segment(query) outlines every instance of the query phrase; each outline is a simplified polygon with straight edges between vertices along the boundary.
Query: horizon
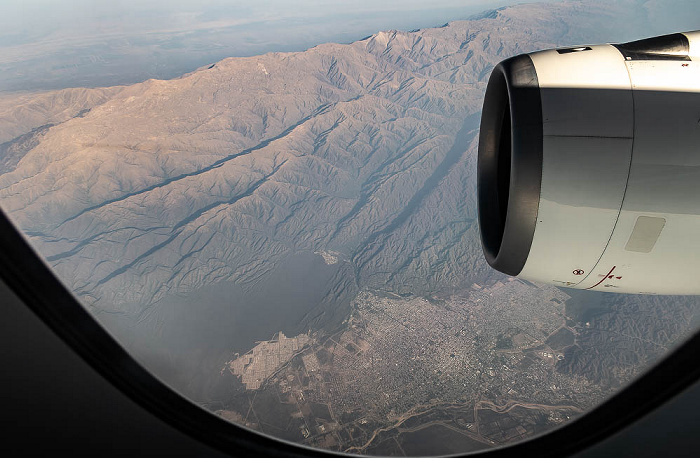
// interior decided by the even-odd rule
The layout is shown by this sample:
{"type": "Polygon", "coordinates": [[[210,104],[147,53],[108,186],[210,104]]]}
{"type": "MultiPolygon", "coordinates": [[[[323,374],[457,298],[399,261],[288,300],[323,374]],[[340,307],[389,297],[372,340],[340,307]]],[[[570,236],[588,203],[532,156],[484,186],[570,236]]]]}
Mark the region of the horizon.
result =
{"type": "Polygon", "coordinates": [[[12,0],[4,6],[4,14],[0,21],[0,93],[51,90],[73,87],[94,87],[132,84],[149,79],[170,79],[229,57],[248,57],[273,52],[297,52],[326,43],[350,43],[382,31],[393,30],[407,31],[436,27],[448,22],[467,19],[484,11],[531,1],[499,0],[439,0],[426,7],[425,2],[416,0],[389,0],[379,3],[368,0],[360,0],[351,5],[330,0],[306,0],[294,3],[272,0],[255,3],[221,0],[142,3],[134,0],[126,0],[115,4],[95,3],[84,0],[57,3],[44,0],[35,0],[29,3],[12,0]]]}

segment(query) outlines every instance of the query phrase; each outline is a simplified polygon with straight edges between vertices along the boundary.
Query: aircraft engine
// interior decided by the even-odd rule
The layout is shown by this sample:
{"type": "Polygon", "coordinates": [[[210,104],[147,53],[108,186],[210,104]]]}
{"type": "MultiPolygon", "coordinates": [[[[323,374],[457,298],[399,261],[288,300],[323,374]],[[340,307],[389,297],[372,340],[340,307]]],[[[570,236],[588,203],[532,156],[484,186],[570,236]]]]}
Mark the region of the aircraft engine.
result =
{"type": "Polygon", "coordinates": [[[622,44],[593,45],[541,51],[512,57],[497,65],[490,76],[484,102],[478,150],[478,203],[482,244],[487,263],[501,272],[535,281],[581,289],[642,294],[700,294],[700,31],[668,35],[622,44]]]}

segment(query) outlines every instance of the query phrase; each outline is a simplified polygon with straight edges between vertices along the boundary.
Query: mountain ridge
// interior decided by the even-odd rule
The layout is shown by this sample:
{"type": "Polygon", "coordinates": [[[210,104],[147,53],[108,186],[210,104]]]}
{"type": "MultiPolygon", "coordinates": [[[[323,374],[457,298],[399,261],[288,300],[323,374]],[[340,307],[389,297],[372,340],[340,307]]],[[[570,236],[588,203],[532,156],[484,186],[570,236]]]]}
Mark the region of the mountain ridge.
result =
{"type": "Polygon", "coordinates": [[[445,27],[410,32],[384,31],[350,44],[323,43],[305,51],[226,59],[171,80],[149,80],[128,87],[85,91],[83,103],[71,102],[73,116],[46,129],[11,171],[0,175],[0,202],[69,286],[94,307],[119,310],[119,304],[142,303],[144,308],[168,295],[183,293],[222,279],[242,283],[261,276],[283,257],[299,251],[336,250],[353,261],[358,286],[389,287],[400,292],[445,291],[489,274],[478,248],[474,193],[474,149],[481,99],[490,70],[502,57],[584,38],[589,19],[614,18],[624,10],[623,6],[572,2],[542,5],[521,5],[493,11],[478,20],[449,22],[445,27]],[[575,25],[560,19],[574,16],[575,25]],[[427,207],[441,205],[440,213],[427,207]]]}
{"type": "MultiPolygon", "coordinates": [[[[524,303],[539,309],[555,308],[562,333],[551,335],[564,359],[546,363],[551,376],[577,379],[592,403],[633,376],[690,328],[698,316],[694,298],[639,297],[569,291],[565,305],[560,291],[505,279],[485,263],[480,245],[476,206],[476,154],[482,97],[492,67],[511,55],[543,48],[639,38],[633,30],[653,30],[640,2],[625,0],[605,3],[581,1],[520,5],[486,13],[480,18],[412,32],[385,31],[349,44],[322,44],[305,51],[226,59],[171,80],[149,80],[130,86],[0,96],[0,205],[71,291],[145,366],[190,398],[219,406],[236,394],[236,381],[219,375],[224,362],[280,332],[290,337],[307,333],[319,339],[348,330],[358,298],[370,296],[392,309],[429,302],[436,313],[458,305],[476,334],[463,334],[454,318],[430,331],[446,339],[449,326],[482,357],[487,372],[503,364],[487,355],[494,345],[523,340],[521,329],[533,324],[524,303]],[[481,296],[497,308],[486,314],[476,301],[481,296]],[[491,329],[491,341],[478,336],[482,329],[491,329]],[[520,296],[506,296],[501,289],[519,291],[520,296]]],[[[416,343],[416,334],[434,341],[413,312],[415,334],[397,326],[396,341],[416,343]]],[[[532,388],[526,367],[507,375],[532,388]]],[[[451,355],[436,345],[433,350],[451,364],[461,350],[470,353],[462,346],[451,355]]],[[[460,394],[466,386],[458,382],[439,385],[460,394]]],[[[533,348],[526,360],[538,361],[543,348],[533,348]]],[[[400,342],[388,354],[404,350],[400,342]]],[[[510,392],[510,382],[496,388],[510,392]]]]}

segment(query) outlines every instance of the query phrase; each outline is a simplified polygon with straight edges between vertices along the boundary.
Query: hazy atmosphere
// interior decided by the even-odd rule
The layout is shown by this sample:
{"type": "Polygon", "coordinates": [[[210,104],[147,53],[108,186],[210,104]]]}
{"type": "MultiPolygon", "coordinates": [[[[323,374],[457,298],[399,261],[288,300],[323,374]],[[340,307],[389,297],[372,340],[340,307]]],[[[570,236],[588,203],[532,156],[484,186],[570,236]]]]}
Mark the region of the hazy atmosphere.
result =
{"type": "Polygon", "coordinates": [[[181,393],[220,416],[258,431],[315,447],[368,454],[413,455],[471,451],[510,443],[552,429],[594,407],[641,373],[696,328],[700,320],[700,298],[647,296],[580,291],[535,284],[498,273],[487,265],[481,249],[476,200],[476,155],[483,95],[493,66],[510,56],[546,48],[623,41],[700,28],[700,4],[694,0],[562,1],[508,6],[502,1],[268,1],[246,2],[202,1],[23,1],[4,2],[0,23],[0,206],[69,289],[144,365],[181,393]]]}
{"type": "Polygon", "coordinates": [[[485,9],[520,2],[500,0],[436,0],[428,2],[414,0],[356,1],[310,0],[297,1],[277,0],[248,1],[204,0],[109,1],[71,0],[58,2],[50,0],[9,0],[3,2],[0,18],[0,91],[47,89],[82,86],[90,87],[133,83],[152,78],[171,78],[226,57],[255,55],[273,51],[297,51],[326,42],[348,42],[358,40],[379,30],[406,30],[437,26],[452,20],[464,19],[485,9]]]}
{"type": "MultiPolygon", "coordinates": [[[[409,30],[438,26],[450,21],[466,19],[487,9],[532,1],[496,0],[434,0],[429,2],[416,0],[356,1],[312,0],[293,1],[279,0],[244,1],[239,0],[115,1],[69,0],[58,2],[50,0],[5,0],[0,10],[0,92],[103,86],[129,84],[152,78],[166,79],[175,77],[226,57],[255,55],[276,51],[299,51],[326,42],[344,43],[358,40],[379,30],[409,30]]],[[[626,3],[642,5],[655,18],[649,34],[665,30],[685,30],[693,27],[693,14],[680,15],[663,7],[660,1],[630,0],[626,3]]],[[[692,0],[674,1],[675,11],[698,11],[698,4],[692,0]]]]}

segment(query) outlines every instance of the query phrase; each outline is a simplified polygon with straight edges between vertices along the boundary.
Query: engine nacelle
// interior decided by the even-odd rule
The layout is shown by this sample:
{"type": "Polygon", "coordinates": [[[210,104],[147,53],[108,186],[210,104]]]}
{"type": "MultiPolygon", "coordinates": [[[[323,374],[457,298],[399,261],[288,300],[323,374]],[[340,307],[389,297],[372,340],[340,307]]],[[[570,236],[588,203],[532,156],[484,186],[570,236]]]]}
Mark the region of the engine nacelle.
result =
{"type": "Polygon", "coordinates": [[[700,294],[700,31],[657,37],[624,44],[587,46],[542,51],[510,58],[496,66],[489,79],[482,115],[478,157],[478,201],[482,245],[487,262],[498,271],[523,278],[573,288],[630,293],[661,294],[700,294]]]}

